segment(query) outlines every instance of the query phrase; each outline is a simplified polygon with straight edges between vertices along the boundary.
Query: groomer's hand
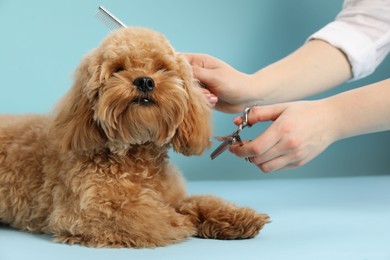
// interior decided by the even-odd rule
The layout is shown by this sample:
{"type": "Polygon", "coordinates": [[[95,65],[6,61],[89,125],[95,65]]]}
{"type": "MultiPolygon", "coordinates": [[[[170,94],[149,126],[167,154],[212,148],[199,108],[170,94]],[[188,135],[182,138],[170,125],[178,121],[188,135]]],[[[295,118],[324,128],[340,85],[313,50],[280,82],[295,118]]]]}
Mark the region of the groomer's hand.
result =
{"type": "MultiPolygon", "coordinates": [[[[229,150],[239,157],[249,157],[250,161],[266,173],[278,170],[291,168],[300,166],[305,164],[311,160],[319,154],[334,141],[334,134],[332,126],[337,126],[333,119],[331,112],[326,103],[321,100],[316,101],[305,101],[285,103],[265,106],[257,106],[252,108],[248,116],[248,120],[250,124],[255,124],[259,122],[274,121],[267,129],[251,142],[245,141],[243,146],[233,145],[229,150]]],[[[242,122],[242,118],[238,117],[234,119],[234,123],[238,125],[242,122]]]]}
{"type": "Polygon", "coordinates": [[[245,108],[246,104],[252,95],[250,89],[251,83],[249,83],[251,76],[240,72],[224,62],[211,56],[203,54],[188,54],[187,52],[186,56],[193,69],[194,77],[196,78],[205,85],[206,89],[203,90],[210,103],[215,106],[217,110],[228,113],[239,113],[245,108]]]}

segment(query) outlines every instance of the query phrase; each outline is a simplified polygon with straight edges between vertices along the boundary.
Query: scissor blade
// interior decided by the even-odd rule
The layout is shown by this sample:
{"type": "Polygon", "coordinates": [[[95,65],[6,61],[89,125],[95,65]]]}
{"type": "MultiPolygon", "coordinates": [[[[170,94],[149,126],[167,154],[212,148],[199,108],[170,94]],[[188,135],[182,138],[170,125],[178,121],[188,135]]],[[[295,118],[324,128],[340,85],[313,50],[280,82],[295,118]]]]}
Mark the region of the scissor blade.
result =
{"type": "Polygon", "coordinates": [[[232,137],[231,135],[227,136],[215,136],[214,138],[219,141],[226,142],[224,141],[229,141],[233,138],[232,137]]]}
{"type": "Polygon", "coordinates": [[[224,142],[219,145],[216,149],[210,156],[212,160],[213,160],[227,149],[228,149],[228,147],[232,144],[227,140],[224,141],[224,142]]]}

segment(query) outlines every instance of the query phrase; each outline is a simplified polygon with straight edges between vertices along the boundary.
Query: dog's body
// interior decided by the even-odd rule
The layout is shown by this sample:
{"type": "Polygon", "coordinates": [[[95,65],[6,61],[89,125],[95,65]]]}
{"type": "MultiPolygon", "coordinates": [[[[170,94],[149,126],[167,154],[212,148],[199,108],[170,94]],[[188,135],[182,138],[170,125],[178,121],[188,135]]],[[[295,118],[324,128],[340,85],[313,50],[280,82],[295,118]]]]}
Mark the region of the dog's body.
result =
{"type": "Polygon", "coordinates": [[[20,229],[51,234],[59,241],[99,247],[154,247],[178,242],[190,236],[225,239],[248,238],[255,236],[267,221],[268,215],[257,214],[250,208],[240,208],[213,196],[187,196],[180,172],[169,162],[167,153],[169,148],[186,155],[199,155],[209,146],[210,128],[209,124],[210,110],[192,77],[191,69],[183,57],[175,52],[163,36],[150,30],[138,28],[126,28],[114,32],[96,49],[84,58],[76,73],[74,85],[51,115],[0,115],[0,221],[20,229]]]}

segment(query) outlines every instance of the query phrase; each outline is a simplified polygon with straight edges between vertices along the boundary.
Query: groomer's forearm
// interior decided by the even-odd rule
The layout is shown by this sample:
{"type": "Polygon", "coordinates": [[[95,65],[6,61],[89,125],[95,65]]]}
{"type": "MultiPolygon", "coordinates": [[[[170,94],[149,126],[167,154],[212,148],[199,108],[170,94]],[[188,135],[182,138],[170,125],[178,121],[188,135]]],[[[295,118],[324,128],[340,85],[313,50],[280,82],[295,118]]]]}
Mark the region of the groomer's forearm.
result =
{"type": "Polygon", "coordinates": [[[252,102],[262,104],[270,104],[295,100],[310,96],[327,90],[340,84],[351,78],[351,70],[350,65],[343,52],[329,44],[320,40],[313,40],[306,43],[300,48],[288,56],[258,71],[251,76],[254,88],[254,96],[259,99],[252,102]]]}
{"type": "Polygon", "coordinates": [[[330,115],[332,115],[329,125],[329,130],[334,131],[334,139],[338,140],[358,135],[375,132],[390,130],[390,79],[389,79],[369,85],[345,92],[322,100],[329,109],[330,115]]]}

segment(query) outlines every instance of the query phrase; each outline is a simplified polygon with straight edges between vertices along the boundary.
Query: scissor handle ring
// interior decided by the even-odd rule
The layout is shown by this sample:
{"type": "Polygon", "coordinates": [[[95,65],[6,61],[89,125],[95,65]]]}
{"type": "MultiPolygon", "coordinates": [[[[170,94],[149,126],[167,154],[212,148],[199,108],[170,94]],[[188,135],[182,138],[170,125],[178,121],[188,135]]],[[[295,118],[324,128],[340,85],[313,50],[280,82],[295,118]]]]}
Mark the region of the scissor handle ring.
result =
{"type": "Polygon", "coordinates": [[[241,125],[241,129],[247,126],[250,126],[248,122],[248,115],[251,109],[251,107],[247,107],[247,109],[246,107],[243,113],[243,121],[241,125]]]}

